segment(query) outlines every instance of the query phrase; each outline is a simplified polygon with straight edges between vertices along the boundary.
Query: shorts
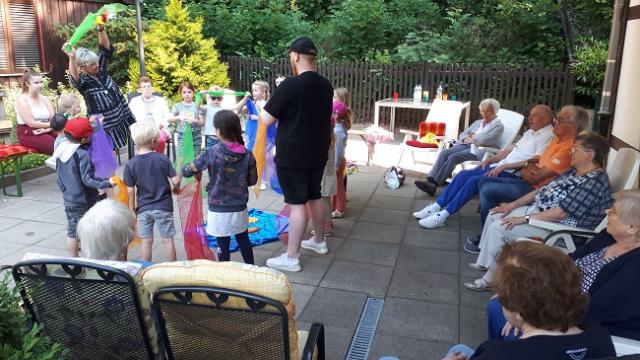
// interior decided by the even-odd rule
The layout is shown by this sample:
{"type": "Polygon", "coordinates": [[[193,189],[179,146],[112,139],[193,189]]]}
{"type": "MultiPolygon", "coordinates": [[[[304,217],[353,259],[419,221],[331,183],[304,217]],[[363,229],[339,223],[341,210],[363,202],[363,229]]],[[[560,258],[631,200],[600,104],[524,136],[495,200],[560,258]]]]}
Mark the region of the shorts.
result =
{"type": "Polygon", "coordinates": [[[297,205],[305,204],[309,200],[316,200],[321,198],[321,183],[324,171],[324,167],[309,169],[293,168],[277,167],[277,171],[278,179],[284,195],[284,202],[288,204],[297,205]]]}
{"type": "Polygon", "coordinates": [[[77,238],[77,226],[79,221],[90,208],[90,206],[65,206],[65,213],[68,221],[67,228],[67,237],[72,238],[77,238]]]}
{"type": "Polygon", "coordinates": [[[174,224],[173,213],[168,211],[151,209],[143,211],[137,215],[137,224],[138,236],[142,239],[153,239],[154,231],[154,223],[156,224],[161,238],[172,238],[176,233],[174,224]]]}

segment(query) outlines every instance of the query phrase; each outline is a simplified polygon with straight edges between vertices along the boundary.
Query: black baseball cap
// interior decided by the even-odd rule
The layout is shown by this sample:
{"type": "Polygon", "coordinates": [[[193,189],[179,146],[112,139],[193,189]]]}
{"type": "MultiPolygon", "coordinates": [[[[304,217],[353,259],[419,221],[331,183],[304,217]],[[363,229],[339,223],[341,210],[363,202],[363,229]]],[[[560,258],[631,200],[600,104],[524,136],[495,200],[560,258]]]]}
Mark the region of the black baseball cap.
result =
{"type": "Polygon", "coordinates": [[[290,47],[290,52],[295,52],[299,54],[303,54],[317,56],[317,50],[312,40],[309,37],[303,36],[295,39],[292,43],[290,47]]]}

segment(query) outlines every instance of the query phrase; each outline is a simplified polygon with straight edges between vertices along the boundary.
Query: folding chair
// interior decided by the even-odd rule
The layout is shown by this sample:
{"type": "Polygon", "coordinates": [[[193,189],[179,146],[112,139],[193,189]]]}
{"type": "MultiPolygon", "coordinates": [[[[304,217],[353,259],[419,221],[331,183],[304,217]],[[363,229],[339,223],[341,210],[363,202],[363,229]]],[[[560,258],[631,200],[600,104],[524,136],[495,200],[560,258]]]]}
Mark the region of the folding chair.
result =
{"type": "Polygon", "coordinates": [[[45,335],[70,350],[72,359],[153,359],[158,357],[154,353],[134,279],[125,271],[107,266],[69,259],[47,259],[25,261],[15,264],[12,272],[25,306],[33,321],[41,324],[45,335]]]}

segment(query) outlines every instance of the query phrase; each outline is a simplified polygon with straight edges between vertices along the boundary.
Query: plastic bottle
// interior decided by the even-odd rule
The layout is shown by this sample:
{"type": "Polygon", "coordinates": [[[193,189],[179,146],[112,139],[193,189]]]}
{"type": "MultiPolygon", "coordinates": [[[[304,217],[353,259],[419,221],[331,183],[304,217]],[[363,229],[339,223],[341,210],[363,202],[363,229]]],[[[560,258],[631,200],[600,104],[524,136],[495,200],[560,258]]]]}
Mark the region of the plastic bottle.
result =
{"type": "Polygon", "coordinates": [[[443,89],[442,84],[440,84],[437,89],[436,95],[435,99],[442,100],[443,96],[443,89]]]}
{"type": "Polygon", "coordinates": [[[413,102],[416,103],[420,103],[422,99],[422,88],[420,84],[419,84],[414,87],[413,98],[413,102]]]}

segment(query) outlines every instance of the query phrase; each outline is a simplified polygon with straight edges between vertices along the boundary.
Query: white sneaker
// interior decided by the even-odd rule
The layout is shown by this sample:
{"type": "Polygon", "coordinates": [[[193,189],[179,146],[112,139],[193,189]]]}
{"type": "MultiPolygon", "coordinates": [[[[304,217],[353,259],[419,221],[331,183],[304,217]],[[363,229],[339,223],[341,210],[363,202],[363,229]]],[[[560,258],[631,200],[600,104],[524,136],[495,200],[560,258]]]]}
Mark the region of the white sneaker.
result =
{"type": "Polygon", "coordinates": [[[423,219],[437,213],[440,209],[436,209],[436,203],[432,203],[426,206],[421,210],[413,213],[413,216],[418,219],[423,219]]]}
{"type": "Polygon", "coordinates": [[[319,254],[324,254],[328,253],[328,247],[326,241],[326,239],[319,243],[313,238],[310,239],[301,241],[301,246],[302,248],[311,250],[319,254]]]}
{"type": "Polygon", "coordinates": [[[265,190],[267,189],[267,185],[266,182],[263,181],[262,183],[261,181],[260,190],[265,190]]]}
{"type": "Polygon", "coordinates": [[[267,259],[266,264],[268,267],[284,271],[298,272],[301,271],[301,268],[298,257],[293,258],[289,257],[287,253],[283,253],[283,254],[277,257],[267,259]]]}
{"type": "Polygon", "coordinates": [[[445,226],[446,219],[438,213],[431,215],[419,221],[419,225],[426,228],[431,229],[445,226]]]}

